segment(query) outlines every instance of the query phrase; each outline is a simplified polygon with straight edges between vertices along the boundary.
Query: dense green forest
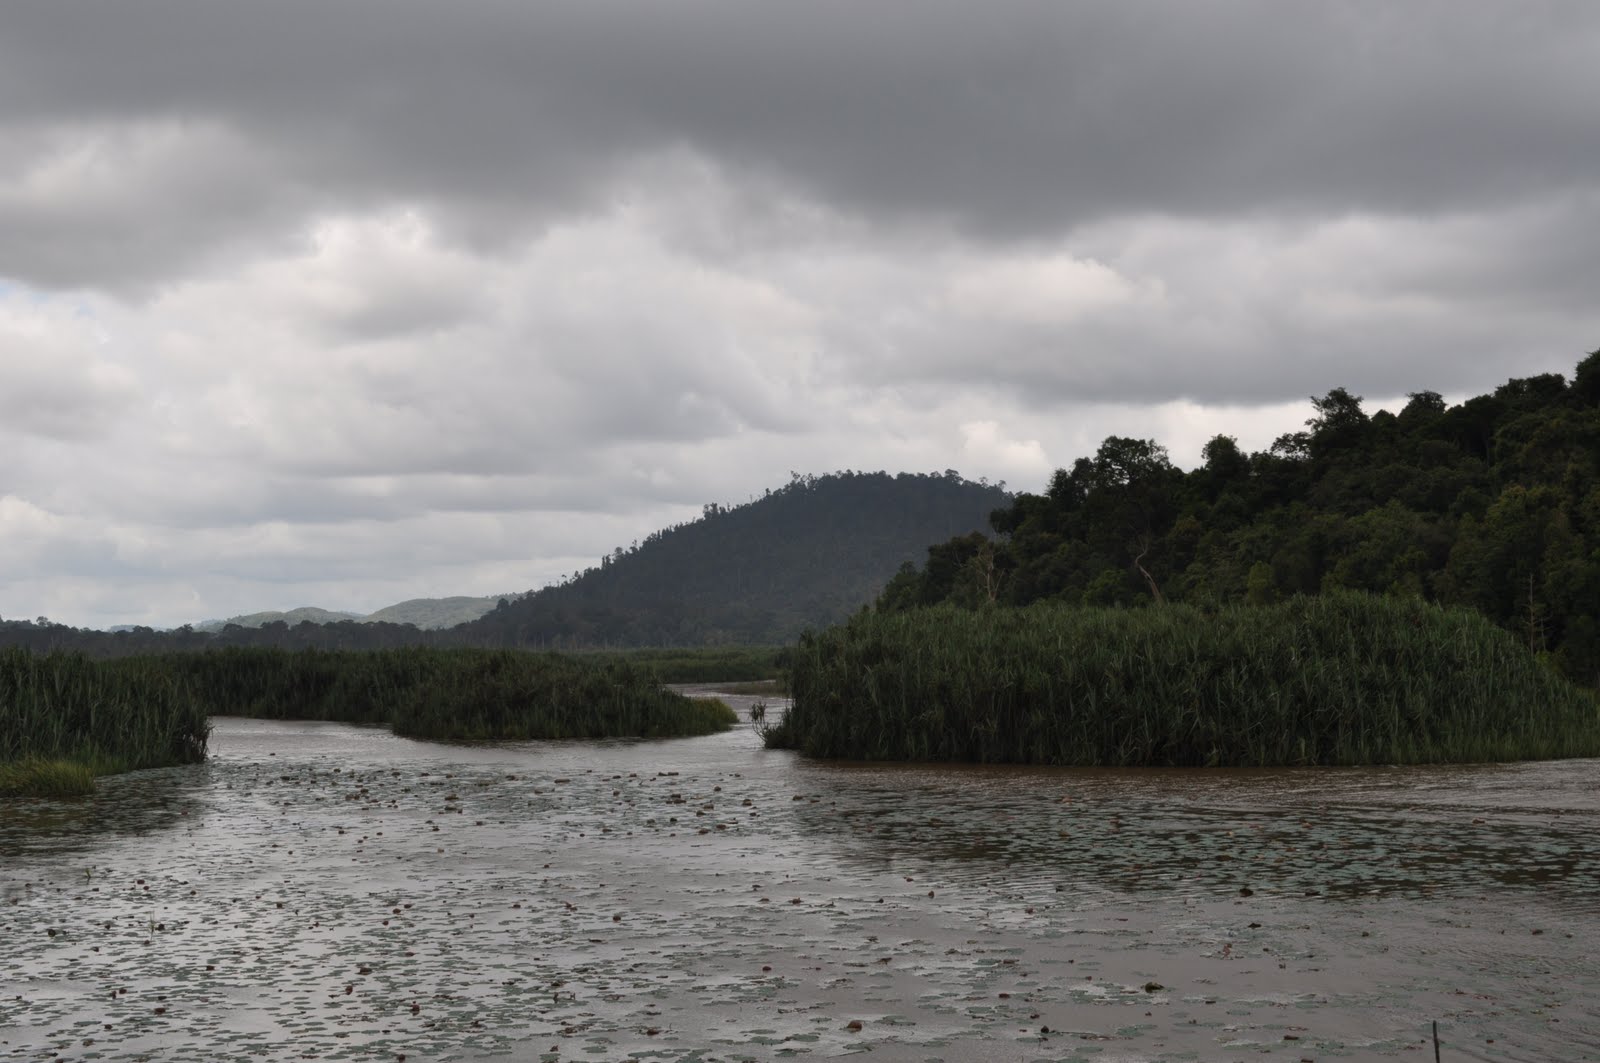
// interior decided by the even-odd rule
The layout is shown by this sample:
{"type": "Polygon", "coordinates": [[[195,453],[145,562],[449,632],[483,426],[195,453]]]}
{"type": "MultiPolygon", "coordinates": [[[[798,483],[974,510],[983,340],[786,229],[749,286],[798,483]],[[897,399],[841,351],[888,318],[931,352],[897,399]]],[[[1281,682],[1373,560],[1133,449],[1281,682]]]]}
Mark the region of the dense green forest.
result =
{"type": "Polygon", "coordinates": [[[215,633],[187,627],[168,632],[139,627],[111,632],[78,629],[43,619],[0,621],[0,643],[42,651],[74,650],[98,657],[233,647],[383,649],[407,646],[561,649],[729,645],[773,645],[793,641],[803,630],[836,622],[872,600],[900,565],[921,556],[928,543],[983,528],[992,509],[1011,501],[1003,486],[967,481],[951,470],[940,474],[837,473],[823,476],[793,476],[789,484],[738,506],[707,505],[700,519],[653,533],[644,542],[611,551],[600,563],[555,585],[509,600],[478,620],[444,630],[421,630],[409,624],[349,620],[326,624],[271,622],[255,628],[232,624],[215,633]]]}
{"type": "Polygon", "coordinates": [[[1213,608],[1238,601],[1265,605],[1292,595],[1347,588],[1476,609],[1576,681],[1600,687],[1600,354],[1599,350],[1580,361],[1571,382],[1558,373],[1511,380],[1493,392],[1449,407],[1436,392],[1415,392],[1399,412],[1365,412],[1361,398],[1341,388],[1315,399],[1305,429],[1280,436],[1268,450],[1247,455],[1225,434],[1206,443],[1199,468],[1182,472],[1153,441],[1112,436],[1093,455],[1056,472],[1044,494],[1022,494],[990,517],[997,539],[969,533],[932,546],[922,567],[905,565],[880,595],[878,610],[892,612],[943,602],[966,606],[1054,601],[1100,606],[1137,606],[1169,601],[1213,608]]]}

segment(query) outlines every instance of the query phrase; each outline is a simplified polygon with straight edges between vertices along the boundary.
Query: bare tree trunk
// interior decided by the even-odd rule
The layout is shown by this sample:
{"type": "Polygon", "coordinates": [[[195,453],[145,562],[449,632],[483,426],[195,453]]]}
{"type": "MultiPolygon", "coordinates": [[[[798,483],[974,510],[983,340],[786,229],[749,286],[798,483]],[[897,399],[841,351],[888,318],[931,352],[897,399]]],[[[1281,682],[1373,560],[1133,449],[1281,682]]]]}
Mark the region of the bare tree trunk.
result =
{"type": "Polygon", "coordinates": [[[994,549],[992,543],[986,545],[984,556],[984,572],[985,590],[989,603],[994,604],[997,600],[999,585],[999,576],[996,570],[994,558],[994,549]]]}
{"type": "Polygon", "coordinates": [[[1147,583],[1154,600],[1158,604],[1164,604],[1164,597],[1152,575],[1142,564],[1142,560],[1149,552],[1151,541],[1149,536],[1142,536],[1140,540],[1140,551],[1134,560],[1134,564],[1147,583]]]}

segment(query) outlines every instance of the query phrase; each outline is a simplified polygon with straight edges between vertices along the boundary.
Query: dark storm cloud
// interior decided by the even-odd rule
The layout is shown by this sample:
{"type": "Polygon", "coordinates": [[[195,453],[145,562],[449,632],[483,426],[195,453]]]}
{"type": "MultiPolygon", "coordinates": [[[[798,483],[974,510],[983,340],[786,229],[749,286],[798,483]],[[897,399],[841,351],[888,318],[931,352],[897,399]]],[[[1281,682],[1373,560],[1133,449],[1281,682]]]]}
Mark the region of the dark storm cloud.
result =
{"type": "Polygon", "coordinates": [[[1580,3],[1151,3],[744,3],[333,3],[292,0],[258,3],[11,3],[0,17],[0,120],[16,138],[59,126],[138,128],[170,140],[150,166],[184,174],[188,137],[219,176],[180,194],[153,176],[147,215],[40,219],[36,203],[0,201],[0,239],[11,249],[4,269],[53,284],[160,269],[293,210],[336,209],[351,202],[420,201],[455,217],[463,232],[487,240],[604,199],[640,159],[680,149],[783,183],[848,213],[954,225],[971,236],[1036,237],[1118,213],[1439,212],[1564,191],[1599,171],[1600,17],[1580,3]],[[233,154],[205,151],[207,137],[233,140],[233,154]],[[138,253],[120,261],[113,236],[125,236],[138,253]]]}

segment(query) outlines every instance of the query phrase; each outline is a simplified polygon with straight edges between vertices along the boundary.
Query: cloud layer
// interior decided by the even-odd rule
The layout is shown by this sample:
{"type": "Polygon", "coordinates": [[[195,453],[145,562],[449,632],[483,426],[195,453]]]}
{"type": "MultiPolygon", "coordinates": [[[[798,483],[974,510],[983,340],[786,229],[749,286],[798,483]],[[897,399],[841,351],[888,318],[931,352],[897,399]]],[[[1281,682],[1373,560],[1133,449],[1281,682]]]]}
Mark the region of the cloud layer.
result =
{"type": "Polygon", "coordinates": [[[536,587],[711,501],[738,502],[803,470],[955,468],[1030,489],[1110,433],[1158,437],[1185,463],[1219,430],[1257,448],[1305,418],[1305,396],[1342,385],[1382,403],[1423,387],[1460,396],[1530,372],[1563,371],[1595,345],[1600,221],[1600,14],[1572,3],[1272,3],[965,4],[465,3],[28,3],[0,11],[0,487],[0,612],[88,623],[166,623],[308,603],[363,611],[401,598],[536,587]]]}

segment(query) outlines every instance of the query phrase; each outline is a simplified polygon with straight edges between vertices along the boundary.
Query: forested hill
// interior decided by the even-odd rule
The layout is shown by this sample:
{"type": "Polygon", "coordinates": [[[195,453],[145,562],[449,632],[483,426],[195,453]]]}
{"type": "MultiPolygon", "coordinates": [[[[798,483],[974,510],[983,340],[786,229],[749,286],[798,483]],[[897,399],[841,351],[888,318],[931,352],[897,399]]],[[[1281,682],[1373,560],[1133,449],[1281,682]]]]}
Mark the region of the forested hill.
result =
{"type": "Polygon", "coordinates": [[[1581,360],[1570,383],[1559,373],[1512,380],[1491,393],[1449,408],[1436,392],[1413,393],[1399,413],[1364,411],[1361,398],[1341,388],[1315,400],[1305,430],[1282,435],[1267,451],[1245,455],[1230,436],[1218,436],[1205,445],[1201,467],[1186,473],[1174,467],[1163,449],[1151,441],[1111,436],[1095,454],[1055,473],[1045,494],[1022,494],[992,521],[1000,541],[965,536],[930,548],[923,568],[904,568],[885,590],[878,607],[893,610],[931,602],[1023,604],[1045,599],[1138,606],[1165,600],[1209,605],[1235,601],[1268,602],[1294,593],[1346,587],[1471,607],[1512,631],[1574,679],[1600,687],[1600,357],[1600,350],[1581,360]]]}
{"type": "Polygon", "coordinates": [[[707,506],[701,519],[655,533],[630,549],[618,549],[596,566],[568,581],[507,604],[456,631],[475,644],[543,647],[730,644],[767,644],[790,641],[806,628],[836,622],[872,600],[901,564],[922,555],[928,543],[985,528],[990,513],[1012,500],[1002,487],[967,481],[953,471],[938,475],[855,473],[794,477],[788,485],[751,502],[733,507],[707,506]]]}

